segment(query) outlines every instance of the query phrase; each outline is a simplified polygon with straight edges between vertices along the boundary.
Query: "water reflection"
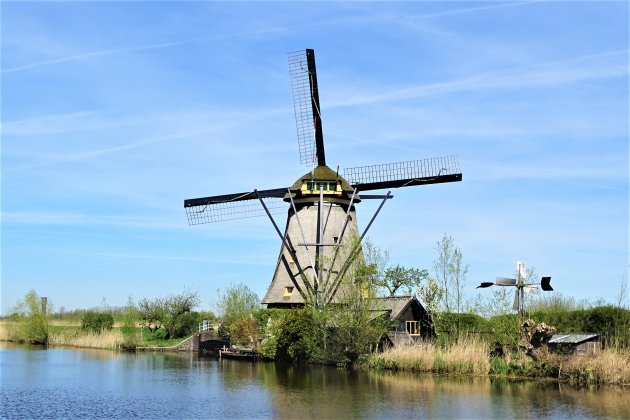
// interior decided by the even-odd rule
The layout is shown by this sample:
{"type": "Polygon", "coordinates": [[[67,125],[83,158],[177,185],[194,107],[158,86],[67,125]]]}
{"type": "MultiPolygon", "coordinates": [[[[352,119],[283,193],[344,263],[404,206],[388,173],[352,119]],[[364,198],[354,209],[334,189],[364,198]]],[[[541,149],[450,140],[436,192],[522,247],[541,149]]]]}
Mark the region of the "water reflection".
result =
{"type": "Polygon", "coordinates": [[[432,417],[437,418],[592,417],[626,417],[630,410],[630,390],[621,388],[578,389],[550,382],[536,382],[467,377],[451,377],[384,372],[349,371],[323,367],[301,368],[271,363],[255,363],[199,357],[195,354],[147,353],[132,354],[107,351],[56,349],[46,350],[0,344],[0,368],[2,383],[2,417],[53,417],[92,418],[96,417],[183,418],[387,418],[432,417]]]}

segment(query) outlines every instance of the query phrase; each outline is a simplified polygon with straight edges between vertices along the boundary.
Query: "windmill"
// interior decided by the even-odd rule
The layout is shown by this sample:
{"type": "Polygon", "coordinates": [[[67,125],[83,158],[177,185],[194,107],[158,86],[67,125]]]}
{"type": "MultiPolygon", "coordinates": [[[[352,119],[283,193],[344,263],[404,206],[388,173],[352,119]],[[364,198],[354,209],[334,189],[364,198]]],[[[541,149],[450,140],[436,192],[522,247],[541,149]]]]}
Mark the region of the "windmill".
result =
{"type": "MultiPolygon", "coordinates": [[[[524,314],[524,293],[526,290],[536,292],[539,286],[537,283],[526,283],[527,275],[525,263],[521,261],[517,261],[517,279],[501,277],[496,277],[496,282],[483,282],[476,288],[486,288],[494,285],[499,286],[510,286],[516,288],[514,300],[513,309],[517,311],[520,317],[524,314]]],[[[551,280],[551,277],[541,277],[540,288],[544,291],[554,291],[550,284],[551,280]]]]}
{"type": "Polygon", "coordinates": [[[273,278],[262,303],[270,307],[289,307],[307,304],[319,305],[339,301],[338,291],[344,277],[361,252],[360,244],[385,202],[393,197],[390,190],[385,194],[363,194],[368,191],[460,181],[462,177],[456,157],[452,156],[344,169],[342,174],[326,166],[321,113],[314,50],[307,50],[288,54],[289,69],[294,105],[300,161],[311,169],[288,187],[253,191],[185,200],[184,205],[190,225],[268,215],[281,241],[281,247],[273,278]],[[382,200],[363,232],[359,235],[355,205],[366,199],[382,200]],[[284,233],[282,233],[272,214],[283,210],[287,216],[284,233]],[[350,236],[360,239],[341,253],[342,244],[348,244],[350,236]]]}

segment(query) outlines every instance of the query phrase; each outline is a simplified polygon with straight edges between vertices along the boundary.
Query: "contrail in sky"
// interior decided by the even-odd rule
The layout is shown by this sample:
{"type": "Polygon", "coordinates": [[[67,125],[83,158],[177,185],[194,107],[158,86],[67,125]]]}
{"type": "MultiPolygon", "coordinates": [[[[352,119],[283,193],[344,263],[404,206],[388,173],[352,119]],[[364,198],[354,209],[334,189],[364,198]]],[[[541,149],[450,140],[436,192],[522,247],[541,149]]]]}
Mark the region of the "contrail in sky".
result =
{"type": "Polygon", "coordinates": [[[488,10],[509,7],[517,6],[526,5],[543,2],[545,0],[532,0],[530,1],[517,2],[509,3],[504,3],[486,6],[482,6],[466,8],[426,14],[421,15],[421,17],[425,18],[445,16],[459,14],[471,13],[475,12],[488,10]]]}
{"type": "Polygon", "coordinates": [[[194,38],[192,39],[184,40],[134,47],[125,47],[98,51],[74,55],[48,60],[32,63],[26,65],[4,69],[1,70],[2,73],[8,73],[25,70],[37,67],[65,62],[98,56],[106,55],[116,53],[126,52],[147,50],[164,48],[191,43],[194,43],[202,38],[194,38]]]}

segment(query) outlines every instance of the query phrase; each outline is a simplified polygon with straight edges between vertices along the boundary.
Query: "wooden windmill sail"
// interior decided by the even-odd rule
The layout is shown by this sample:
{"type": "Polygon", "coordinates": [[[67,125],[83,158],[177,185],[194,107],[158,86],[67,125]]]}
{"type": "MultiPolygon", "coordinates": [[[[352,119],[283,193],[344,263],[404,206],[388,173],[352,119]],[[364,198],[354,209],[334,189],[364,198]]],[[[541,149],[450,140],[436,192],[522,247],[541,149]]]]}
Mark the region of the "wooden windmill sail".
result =
{"type": "Polygon", "coordinates": [[[366,234],[385,202],[392,197],[391,191],[380,195],[364,194],[364,192],[420,185],[460,181],[462,177],[456,158],[452,156],[346,169],[342,174],[326,166],[322,124],[314,50],[307,50],[289,54],[289,69],[294,102],[300,160],[311,169],[289,187],[255,191],[185,200],[184,204],[190,225],[257,216],[267,214],[281,240],[281,248],[273,278],[263,301],[269,307],[283,307],[307,304],[319,305],[340,300],[339,292],[346,274],[360,252],[360,241],[366,234]],[[358,230],[355,205],[366,199],[380,199],[381,203],[363,232],[358,230]],[[288,213],[284,233],[279,228],[272,214],[280,209],[288,213]],[[344,245],[354,236],[360,240],[349,247],[344,245]]]}

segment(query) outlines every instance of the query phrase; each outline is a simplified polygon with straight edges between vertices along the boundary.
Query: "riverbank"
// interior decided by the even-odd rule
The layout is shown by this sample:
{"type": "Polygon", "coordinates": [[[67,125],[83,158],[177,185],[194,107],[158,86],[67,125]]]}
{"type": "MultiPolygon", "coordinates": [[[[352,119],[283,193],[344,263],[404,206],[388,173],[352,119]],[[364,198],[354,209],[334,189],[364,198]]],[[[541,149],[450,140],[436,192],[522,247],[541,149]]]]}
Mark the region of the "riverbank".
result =
{"type": "MultiPolygon", "coordinates": [[[[68,321],[49,321],[48,326],[48,346],[62,346],[91,349],[102,349],[115,350],[119,349],[128,350],[134,350],[141,347],[146,348],[157,349],[174,348],[190,338],[182,338],[165,340],[155,339],[147,335],[141,328],[137,328],[132,331],[125,334],[120,326],[116,326],[110,330],[104,330],[97,333],[89,331],[82,330],[79,323],[68,321]]],[[[13,342],[19,342],[14,337],[12,330],[12,323],[3,319],[0,323],[0,341],[13,342]]]]}
{"type": "Polygon", "coordinates": [[[422,343],[412,346],[401,346],[388,349],[381,353],[369,355],[366,365],[369,369],[382,370],[405,371],[422,373],[483,375],[502,376],[514,378],[543,379],[553,379],[561,382],[579,385],[606,384],[630,386],[630,352],[617,351],[609,349],[592,356],[542,354],[537,361],[520,352],[489,358],[490,349],[488,344],[474,338],[460,340],[459,342],[443,347],[430,343],[422,343]]]}
{"type": "MultiPolygon", "coordinates": [[[[514,378],[541,379],[553,379],[561,382],[579,385],[608,384],[630,386],[630,352],[606,350],[594,356],[564,356],[553,354],[545,354],[536,361],[523,354],[517,353],[499,357],[489,357],[491,348],[488,343],[473,337],[463,339],[454,344],[443,346],[428,342],[410,346],[400,346],[370,355],[364,361],[362,366],[370,370],[408,371],[418,373],[488,376],[500,376],[514,378]]],[[[133,344],[119,327],[97,333],[82,331],[76,324],[49,325],[49,345],[94,349],[133,349],[155,351],[166,351],[177,348],[179,344],[190,339],[158,340],[145,340],[139,328],[133,344]]],[[[1,321],[0,326],[0,341],[12,341],[7,321],[1,321]]]]}

